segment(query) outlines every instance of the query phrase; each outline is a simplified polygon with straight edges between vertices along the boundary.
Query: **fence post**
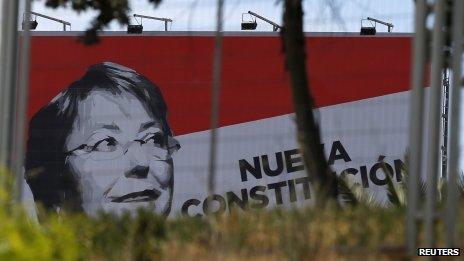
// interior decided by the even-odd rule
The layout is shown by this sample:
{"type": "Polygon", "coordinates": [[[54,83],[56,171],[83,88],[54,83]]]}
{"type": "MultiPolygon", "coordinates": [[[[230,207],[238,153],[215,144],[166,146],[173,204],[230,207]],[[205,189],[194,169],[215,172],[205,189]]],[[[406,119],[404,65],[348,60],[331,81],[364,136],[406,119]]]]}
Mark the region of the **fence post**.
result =
{"type": "Polygon", "coordinates": [[[454,247],[455,233],[455,225],[458,213],[458,203],[459,199],[458,186],[460,180],[458,163],[459,165],[460,125],[461,90],[462,84],[462,76],[461,67],[463,48],[464,12],[464,1],[460,0],[453,0],[452,37],[453,48],[452,63],[451,107],[450,112],[450,129],[448,169],[449,169],[448,182],[447,199],[445,207],[445,241],[446,247],[454,247]]]}
{"type": "MultiPolygon", "coordinates": [[[[15,0],[3,0],[2,21],[2,42],[0,76],[1,81],[0,86],[1,91],[0,95],[1,99],[0,110],[0,166],[10,168],[11,164],[12,138],[14,118],[13,114],[15,102],[15,88],[17,85],[18,49],[18,13],[19,1],[15,0]]],[[[4,186],[4,179],[1,185],[4,186]]]]}
{"type": "Polygon", "coordinates": [[[417,230],[418,194],[418,184],[421,177],[421,153],[423,149],[422,143],[423,137],[424,101],[424,74],[426,51],[426,29],[425,22],[427,14],[427,4],[426,0],[416,0],[415,25],[415,36],[413,46],[413,58],[412,69],[410,114],[409,155],[408,195],[406,225],[407,225],[406,238],[407,247],[409,255],[415,255],[417,243],[417,230]]]}
{"type": "Polygon", "coordinates": [[[216,164],[217,142],[217,131],[219,118],[220,98],[221,75],[222,67],[222,60],[223,16],[223,8],[224,0],[217,0],[217,24],[216,29],[215,44],[213,66],[212,100],[211,111],[211,116],[210,127],[211,131],[210,140],[209,171],[208,182],[208,192],[210,195],[214,193],[215,187],[216,177],[216,164]]]}
{"type": "Polygon", "coordinates": [[[435,230],[436,212],[437,184],[439,161],[439,143],[441,107],[442,81],[442,76],[444,61],[444,41],[445,37],[444,29],[445,7],[445,0],[436,0],[434,8],[434,13],[435,17],[432,38],[432,50],[431,55],[432,59],[431,72],[431,83],[429,101],[429,109],[428,136],[427,141],[428,145],[427,158],[427,185],[425,213],[425,233],[426,247],[434,247],[435,243],[435,230]]]}
{"type": "Polygon", "coordinates": [[[15,183],[14,198],[17,202],[21,202],[22,198],[22,192],[24,177],[23,169],[24,165],[26,138],[27,115],[29,88],[29,74],[30,52],[30,23],[26,22],[30,20],[31,4],[31,0],[25,0],[25,17],[24,30],[22,34],[20,48],[20,58],[18,78],[18,82],[15,94],[14,107],[14,117],[12,139],[13,140],[11,158],[11,167],[12,171],[15,176],[15,183]]]}

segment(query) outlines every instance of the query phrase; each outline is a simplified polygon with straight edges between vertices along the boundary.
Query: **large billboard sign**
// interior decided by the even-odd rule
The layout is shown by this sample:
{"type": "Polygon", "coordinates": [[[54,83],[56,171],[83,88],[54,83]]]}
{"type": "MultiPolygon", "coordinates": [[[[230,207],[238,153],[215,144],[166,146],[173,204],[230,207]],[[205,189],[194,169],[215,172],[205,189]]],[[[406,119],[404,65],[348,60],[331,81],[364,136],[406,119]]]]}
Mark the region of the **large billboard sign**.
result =
{"type": "MultiPolygon", "coordinates": [[[[266,209],[278,206],[289,208],[310,205],[314,196],[298,148],[289,79],[285,70],[281,42],[278,34],[225,34],[223,55],[215,191],[208,195],[209,148],[214,37],[210,34],[148,34],[139,36],[105,34],[98,45],[85,46],[77,42],[74,34],[37,34],[32,37],[28,142],[26,160],[26,180],[36,201],[50,209],[68,208],[92,215],[102,210],[119,213],[146,206],[163,215],[201,216],[208,212],[220,213],[233,210],[266,209]]],[[[382,165],[394,172],[394,180],[401,181],[407,142],[408,100],[411,37],[406,35],[366,37],[333,34],[329,35],[307,35],[308,71],[312,93],[316,103],[315,111],[321,128],[324,148],[331,167],[340,175],[345,175],[368,191],[373,192],[379,201],[384,201],[386,180],[382,165]]]]}

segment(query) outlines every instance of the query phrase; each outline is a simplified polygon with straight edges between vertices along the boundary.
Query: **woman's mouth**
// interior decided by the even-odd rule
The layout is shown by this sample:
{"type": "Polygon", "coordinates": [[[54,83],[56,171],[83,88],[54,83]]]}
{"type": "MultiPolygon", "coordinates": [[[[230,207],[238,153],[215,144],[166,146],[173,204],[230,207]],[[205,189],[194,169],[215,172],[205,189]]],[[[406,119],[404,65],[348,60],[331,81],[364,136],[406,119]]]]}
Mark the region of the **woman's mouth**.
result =
{"type": "Polygon", "coordinates": [[[146,190],[135,192],[129,193],[125,195],[117,197],[110,197],[108,198],[112,201],[111,202],[119,203],[140,202],[154,201],[155,200],[161,195],[160,191],[156,189],[146,189],[146,190]]]}

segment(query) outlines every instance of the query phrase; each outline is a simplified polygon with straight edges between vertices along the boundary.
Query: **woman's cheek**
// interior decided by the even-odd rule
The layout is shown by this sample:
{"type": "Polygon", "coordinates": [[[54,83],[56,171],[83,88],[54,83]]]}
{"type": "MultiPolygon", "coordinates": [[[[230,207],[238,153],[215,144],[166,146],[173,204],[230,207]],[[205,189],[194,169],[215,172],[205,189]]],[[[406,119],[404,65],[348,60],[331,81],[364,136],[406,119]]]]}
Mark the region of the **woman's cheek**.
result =
{"type": "Polygon", "coordinates": [[[119,160],[96,161],[90,158],[88,159],[81,159],[83,158],[71,161],[72,169],[74,173],[82,180],[92,183],[92,186],[105,187],[119,177],[123,177],[127,167],[124,160],[119,160]]]}

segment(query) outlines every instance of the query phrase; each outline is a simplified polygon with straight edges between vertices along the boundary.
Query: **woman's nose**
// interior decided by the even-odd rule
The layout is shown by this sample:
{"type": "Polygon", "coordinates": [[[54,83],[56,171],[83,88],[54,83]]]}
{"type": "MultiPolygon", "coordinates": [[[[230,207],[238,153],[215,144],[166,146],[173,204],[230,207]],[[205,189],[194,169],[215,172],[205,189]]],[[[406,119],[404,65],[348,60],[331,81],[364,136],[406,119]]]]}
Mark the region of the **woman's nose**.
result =
{"type": "Polygon", "coordinates": [[[144,151],[139,143],[133,143],[128,149],[126,155],[130,162],[129,166],[131,170],[128,171],[131,171],[132,169],[141,168],[147,168],[148,170],[149,164],[149,156],[144,153],[144,151]]]}

